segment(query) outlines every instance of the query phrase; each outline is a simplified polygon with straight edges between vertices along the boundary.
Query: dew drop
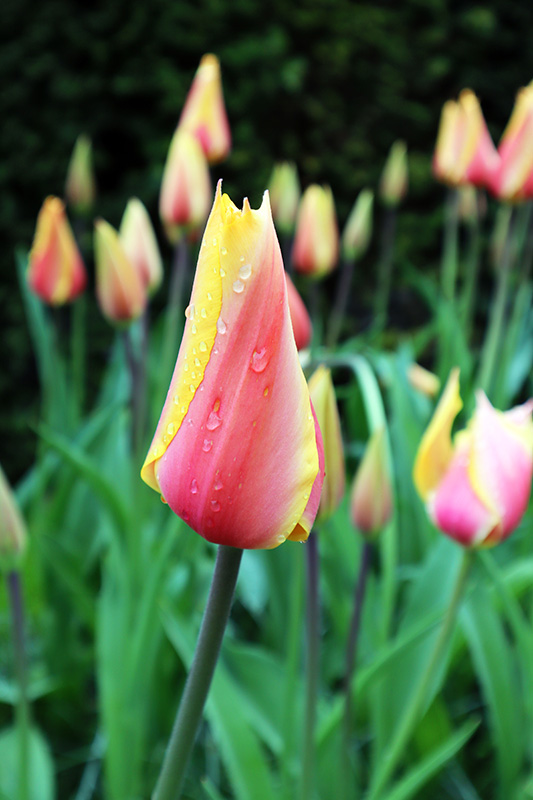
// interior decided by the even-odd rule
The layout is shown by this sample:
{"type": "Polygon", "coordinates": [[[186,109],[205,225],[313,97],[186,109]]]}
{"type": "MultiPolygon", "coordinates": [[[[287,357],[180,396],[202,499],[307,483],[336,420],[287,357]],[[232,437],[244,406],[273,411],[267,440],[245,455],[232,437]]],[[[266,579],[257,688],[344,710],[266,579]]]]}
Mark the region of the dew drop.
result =
{"type": "Polygon", "coordinates": [[[197,353],[196,347],[195,349],[194,347],[192,351],[193,355],[196,355],[197,353]]]}
{"type": "Polygon", "coordinates": [[[221,267],[219,271],[220,277],[225,277],[225,270],[221,267]]]}
{"type": "Polygon", "coordinates": [[[184,371],[187,372],[189,368],[188,364],[186,362],[184,365],[184,371]]]}
{"type": "Polygon", "coordinates": [[[197,328],[195,324],[193,323],[191,327],[192,333],[195,334],[197,333],[197,328]]]}
{"type": "Polygon", "coordinates": [[[286,537],[282,534],[281,534],[277,536],[276,541],[280,544],[282,544],[286,541],[286,537]]]}
{"type": "Polygon", "coordinates": [[[198,492],[198,484],[196,479],[192,479],[190,486],[190,490],[191,494],[197,494],[198,492]]]}
{"type": "Polygon", "coordinates": [[[224,335],[225,334],[227,330],[227,326],[223,319],[219,317],[216,324],[217,331],[222,335],[224,335]]]}
{"type": "Polygon", "coordinates": [[[221,253],[223,256],[227,255],[227,250],[224,246],[222,249],[221,247],[221,253]]]}
{"type": "Polygon", "coordinates": [[[214,348],[213,351],[213,355],[218,355],[219,351],[218,348],[214,348]]]}
{"type": "Polygon", "coordinates": [[[240,262],[243,263],[245,261],[245,257],[243,254],[240,258],[240,262]]]}
{"type": "Polygon", "coordinates": [[[209,291],[207,294],[207,297],[208,301],[212,301],[213,297],[212,299],[212,295],[209,291]]]}
{"type": "Polygon", "coordinates": [[[219,491],[223,488],[223,484],[221,480],[218,478],[217,478],[214,484],[214,489],[215,491],[219,491]]]}
{"type": "Polygon", "coordinates": [[[254,372],[259,373],[263,372],[266,368],[268,364],[268,360],[266,347],[264,347],[259,350],[254,350],[251,360],[251,367],[254,372]]]}
{"type": "Polygon", "coordinates": [[[220,503],[216,500],[211,500],[211,502],[210,504],[213,511],[216,512],[220,511],[221,505],[220,507],[220,503]]]}
{"type": "Polygon", "coordinates": [[[221,425],[222,421],[221,417],[219,416],[217,412],[213,410],[209,415],[206,422],[206,428],[211,431],[215,430],[221,425]]]}
{"type": "Polygon", "coordinates": [[[217,245],[217,239],[215,238],[213,238],[212,242],[214,247],[218,246],[217,245]]]}
{"type": "Polygon", "coordinates": [[[232,287],[234,292],[238,294],[242,293],[245,287],[245,286],[242,280],[238,279],[237,280],[233,282],[233,286],[232,287]]]}
{"type": "Polygon", "coordinates": [[[239,277],[243,280],[247,280],[250,276],[252,272],[252,267],[250,263],[248,263],[240,267],[239,272],[239,277]]]}
{"type": "Polygon", "coordinates": [[[201,366],[201,362],[200,362],[199,358],[195,358],[195,366],[199,367],[201,366]]]}
{"type": "Polygon", "coordinates": [[[187,511],[183,511],[181,514],[181,518],[186,522],[188,522],[190,517],[187,511]]]}
{"type": "Polygon", "coordinates": [[[166,445],[168,443],[169,439],[168,435],[166,434],[165,433],[163,437],[163,441],[166,445]]]}
{"type": "Polygon", "coordinates": [[[196,374],[193,370],[193,372],[191,372],[191,376],[192,380],[195,380],[196,378],[196,374]]]}
{"type": "Polygon", "coordinates": [[[194,393],[195,391],[195,386],[192,384],[189,385],[189,391],[190,389],[191,393],[194,393]]]}
{"type": "Polygon", "coordinates": [[[176,428],[175,427],[174,422],[173,424],[172,422],[168,424],[167,428],[167,432],[171,437],[174,433],[176,428]]]}
{"type": "Polygon", "coordinates": [[[186,407],[185,406],[181,406],[180,412],[183,414],[185,414],[186,410],[186,407]]]}
{"type": "Polygon", "coordinates": [[[174,400],[174,404],[179,405],[180,401],[180,399],[178,395],[174,395],[173,402],[174,400]]]}
{"type": "Polygon", "coordinates": [[[207,312],[205,308],[202,308],[200,314],[201,317],[205,319],[207,316],[207,312]]]}
{"type": "Polygon", "coordinates": [[[212,449],[213,444],[213,440],[205,439],[203,443],[202,450],[207,453],[208,452],[212,449]]]}
{"type": "Polygon", "coordinates": [[[201,341],[199,345],[199,348],[201,352],[206,352],[207,350],[207,346],[205,342],[206,341],[201,341]]]}
{"type": "Polygon", "coordinates": [[[269,387],[267,387],[264,389],[263,396],[266,397],[267,397],[269,393],[269,387]]]}
{"type": "Polygon", "coordinates": [[[195,307],[193,303],[186,308],[185,313],[185,317],[190,320],[194,318],[195,311],[195,307]]]}

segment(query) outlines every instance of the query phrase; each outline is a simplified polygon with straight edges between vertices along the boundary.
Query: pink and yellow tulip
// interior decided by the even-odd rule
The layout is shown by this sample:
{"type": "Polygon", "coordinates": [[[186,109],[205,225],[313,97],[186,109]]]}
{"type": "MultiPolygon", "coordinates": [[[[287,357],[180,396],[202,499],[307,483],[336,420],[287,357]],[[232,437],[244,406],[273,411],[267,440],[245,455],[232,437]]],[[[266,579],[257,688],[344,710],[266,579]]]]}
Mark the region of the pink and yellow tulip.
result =
{"type": "Polygon", "coordinates": [[[476,398],[476,409],[465,430],[458,432],[452,442],[451,433],[453,423],[462,406],[459,390],[459,373],[456,368],[451,374],[431,422],[421,442],[414,467],[414,481],[419,494],[426,503],[429,515],[439,529],[463,545],[469,547],[492,546],[509,536],[519,523],[528,505],[533,471],[533,400],[502,413],[494,409],[483,392],[479,391],[476,398]]]}
{"type": "Polygon", "coordinates": [[[200,144],[207,159],[210,164],[217,163],[225,159],[229,154],[231,147],[231,135],[225,108],[222,89],[219,60],[214,54],[206,54],[202,58],[189,92],[179,122],[179,128],[187,131],[194,135],[200,144]]]}
{"type": "Polygon", "coordinates": [[[161,256],[151,221],[148,213],[143,203],[138,198],[131,198],[127,205],[120,225],[119,234],[121,242],[127,257],[136,268],[149,295],[153,294],[161,283],[163,276],[163,270],[161,256]]]}
{"type": "Polygon", "coordinates": [[[212,193],[208,164],[200,145],[193,135],[178,127],[172,139],[164,170],[160,196],[160,216],[169,240],[175,244],[183,233],[194,236],[204,224],[208,214],[212,193]]]}
{"type": "Polygon", "coordinates": [[[139,317],[144,310],[147,300],[147,292],[141,276],[126,254],[117,231],[103,219],[98,219],[95,224],[95,240],[96,290],[97,297],[102,313],[112,323],[128,323],[139,317]]]}
{"type": "Polygon", "coordinates": [[[318,422],[321,430],[324,449],[324,460],[325,474],[324,481],[317,518],[322,521],[333,514],[341,502],[344,495],[345,483],[345,474],[343,444],[339,417],[334,387],[332,382],[330,370],[321,365],[313,374],[309,380],[309,391],[318,422]]]}
{"type": "Polygon", "coordinates": [[[283,162],[275,165],[270,179],[269,190],[272,214],[276,227],[280,232],[286,235],[291,233],[294,228],[301,193],[297,170],[295,164],[291,162],[283,162]]]}
{"type": "Polygon", "coordinates": [[[393,143],[383,170],[380,182],[379,193],[381,200],[386,206],[395,207],[399,205],[406,195],[408,188],[408,175],[407,150],[405,142],[399,140],[393,143]]]}
{"type": "Polygon", "coordinates": [[[240,211],[218,185],[202,243],[182,342],[163,411],[141,473],[143,480],[159,493],[175,512],[208,541],[240,548],[273,548],[288,539],[299,541],[307,539],[318,508],[323,479],[323,449],[307,386],[299,363],[291,325],[281,253],[275,233],[267,193],[259,210],[252,210],[246,199],[240,211]]]}
{"type": "Polygon", "coordinates": [[[22,556],[27,546],[27,534],[25,522],[21,514],[14,494],[0,466],[0,570],[8,571],[16,567],[22,556]]]}
{"type": "Polygon", "coordinates": [[[315,277],[320,277],[332,271],[337,264],[339,252],[339,236],[333,196],[330,187],[313,184],[306,189],[301,200],[297,220],[295,237],[292,254],[292,259],[295,269],[299,272],[315,277]]]}
{"type": "Polygon", "coordinates": [[[288,301],[290,314],[296,346],[299,351],[308,347],[311,341],[313,331],[311,319],[303,301],[299,293],[289,275],[285,273],[288,301]]]}
{"type": "Polygon", "coordinates": [[[518,92],[512,114],[498,147],[500,159],[498,167],[492,174],[488,185],[492,193],[499,199],[503,201],[514,202],[533,198],[533,83],[518,92]]]}
{"type": "Polygon", "coordinates": [[[379,533],[391,518],[393,509],[393,497],[392,484],[385,432],[385,428],[379,428],[372,435],[368,443],[362,460],[356,473],[352,487],[350,507],[352,524],[365,536],[371,537],[379,533]]]}
{"type": "Polygon", "coordinates": [[[63,202],[58,197],[47,197],[39,213],[33,245],[30,253],[27,277],[30,288],[43,300],[52,305],[60,305],[73,300],[85,289],[87,278],[85,268],[66,215],[63,202]]]}

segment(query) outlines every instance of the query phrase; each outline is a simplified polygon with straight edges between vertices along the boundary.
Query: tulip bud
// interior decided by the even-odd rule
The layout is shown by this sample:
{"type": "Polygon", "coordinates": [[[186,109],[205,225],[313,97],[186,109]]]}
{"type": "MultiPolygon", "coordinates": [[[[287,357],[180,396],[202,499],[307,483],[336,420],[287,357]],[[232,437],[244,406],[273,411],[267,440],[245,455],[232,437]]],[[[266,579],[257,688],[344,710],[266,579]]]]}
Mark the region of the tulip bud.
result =
{"type": "Polygon", "coordinates": [[[126,255],[117,231],[103,219],[98,219],[95,224],[95,244],[96,290],[97,298],[102,312],[111,323],[129,323],[140,316],[144,310],[147,299],[146,290],[140,275],[126,255]]]}
{"type": "Polygon", "coordinates": [[[77,138],[68,168],[65,189],[65,194],[68,204],[78,213],[84,215],[90,212],[95,200],[96,188],[93,167],[92,147],[91,140],[86,135],[81,135],[77,138]]]}
{"type": "Polygon", "coordinates": [[[208,541],[241,548],[273,548],[288,539],[306,541],[317,512],[323,480],[323,448],[305,380],[298,359],[290,317],[282,259],[273,224],[267,193],[259,210],[252,210],[246,198],[240,211],[222,191],[219,184],[203,238],[183,338],[161,418],[140,475],[146,483],[161,494],[172,510],[208,541]]]}
{"type": "Polygon", "coordinates": [[[308,382],[311,399],[322,435],[324,450],[324,457],[325,475],[318,513],[318,520],[322,521],[332,515],[339,505],[343,498],[345,486],[345,473],[343,447],[339,416],[330,370],[321,365],[313,374],[308,382]]]}
{"type": "Polygon", "coordinates": [[[27,542],[27,536],[26,527],[14,495],[8,483],[3,471],[0,466],[0,569],[7,572],[16,567],[25,550],[27,542]]]}
{"type": "Polygon", "coordinates": [[[380,184],[380,197],[383,203],[388,206],[395,207],[403,200],[407,192],[408,186],[408,178],[407,151],[405,142],[399,140],[393,143],[389,155],[382,173],[380,184]]]}
{"type": "Polygon", "coordinates": [[[436,375],[416,363],[412,363],[408,368],[407,377],[411,386],[418,391],[428,397],[434,397],[440,391],[440,380],[436,375]]]}
{"type": "Polygon", "coordinates": [[[296,346],[299,351],[308,347],[311,341],[313,332],[311,320],[303,301],[299,293],[289,275],[285,272],[289,310],[296,346]]]}
{"type": "Polygon", "coordinates": [[[333,196],[330,187],[313,184],[307,188],[302,197],[298,213],[295,237],[292,254],[292,261],[297,271],[316,277],[320,277],[332,271],[338,261],[339,243],[339,237],[333,196]]]}
{"type": "Polygon", "coordinates": [[[384,428],[380,428],[373,433],[367,445],[365,452],[354,479],[351,496],[351,519],[353,524],[363,535],[367,535],[371,538],[382,530],[391,517],[393,508],[391,479],[386,439],[384,428]]]}
{"type": "Polygon", "coordinates": [[[345,226],[342,237],[342,249],[343,257],[348,260],[353,261],[359,260],[367,251],[370,241],[372,233],[372,218],[373,202],[374,196],[372,191],[368,189],[364,189],[360,193],[357,198],[345,226]]]}
{"type": "Polygon", "coordinates": [[[296,166],[291,162],[284,162],[275,165],[270,180],[269,189],[273,219],[278,230],[283,234],[288,235],[293,231],[301,192],[296,166]]]}
{"type": "Polygon", "coordinates": [[[414,481],[419,494],[426,503],[429,516],[440,530],[463,545],[469,547],[491,546],[508,537],[518,525],[528,505],[533,471],[533,400],[504,413],[494,409],[482,391],[477,391],[475,411],[466,429],[457,433],[452,442],[451,431],[454,420],[462,405],[459,393],[459,370],[452,371],[432,420],[421,441],[414,467],[414,481]]]}
{"type": "Polygon", "coordinates": [[[510,202],[525,200],[533,197],[533,83],[518,93],[511,117],[500,142],[498,150],[500,160],[497,169],[493,170],[488,186],[493,194],[500,200],[510,202]]]}
{"type": "Polygon", "coordinates": [[[174,243],[178,241],[184,231],[194,236],[204,224],[208,214],[211,200],[211,183],[207,161],[197,140],[188,132],[178,128],[173,136],[164,170],[160,198],[160,216],[169,240],[174,243]]]}
{"type": "Polygon", "coordinates": [[[33,245],[29,257],[27,277],[30,288],[44,301],[53,305],[60,305],[71,301],[85,289],[87,279],[84,265],[66,216],[63,202],[58,197],[48,197],[44,202],[38,216],[33,245]]]}
{"type": "Polygon", "coordinates": [[[200,144],[207,159],[210,164],[220,162],[228,156],[231,148],[231,136],[224,103],[219,62],[218,58],[212,54],[206,54],[202,58],[189,92],[179,122],[179,128],[187,131],[194,135],[200,144]]]}
{"type": "Polygon", "coordinates": [[[119,234],[121,242],[127,257],[137,270],[149,296],[155,292],[162,281],[163,271],[161,256],[155,235],[149,215],[143,203],[138,198],[131,198],[127,205],[120,225],[119,234]]]}

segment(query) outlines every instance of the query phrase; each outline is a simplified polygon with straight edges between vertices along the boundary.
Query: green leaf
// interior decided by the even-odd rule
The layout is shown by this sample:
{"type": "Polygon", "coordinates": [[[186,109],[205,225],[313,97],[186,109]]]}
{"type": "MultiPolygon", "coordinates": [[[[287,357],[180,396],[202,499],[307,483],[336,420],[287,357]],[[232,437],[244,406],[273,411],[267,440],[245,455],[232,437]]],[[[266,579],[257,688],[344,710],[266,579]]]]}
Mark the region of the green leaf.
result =
{"type": "MultiPolygon", "coordinates": [[[[46,741],[40,732],[35,728],[30,728],[29,733],[29,745],[28,758],[29,772],[28,783],[29,795],[28,800],[52,800],[55,796],[55,782],[53,761],[46,741]]],[[[19,773],[18,769],[19,747],[18,730],[12,727],[4,730],[0,733],[0,798],[8,800],[19,800],[18,779],[19,773]]]]}

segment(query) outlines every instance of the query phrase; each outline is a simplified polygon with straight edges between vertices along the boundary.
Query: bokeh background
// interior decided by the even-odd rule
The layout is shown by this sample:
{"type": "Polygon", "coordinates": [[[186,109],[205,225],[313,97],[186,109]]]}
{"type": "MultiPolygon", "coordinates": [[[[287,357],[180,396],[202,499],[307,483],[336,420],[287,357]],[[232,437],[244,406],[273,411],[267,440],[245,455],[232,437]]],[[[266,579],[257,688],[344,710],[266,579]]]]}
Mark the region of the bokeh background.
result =
{"type": "MultiPolygon", "coordinates": [[[[303,186],[313,181],[331,183],[341,226],[360,188],[375,185],[392,141],[402,137],[409,149],[410,191],[399,222],[398,262],[431,271],[438,261],[443,190],[431,179],[431,156],[442,103],[468,85],[479,95],[491,134],[498,140],[511,109],[516,89],[533,78],[533,4],[528,0],[493,0],[481,3],[445,0],[374,0],[368,3],[345,0],[306,0],[302,2],[238,0],[153,0],[149,2],[76,0],[5,0],[0,5],[0,237],[2,351],[0,377],[0,460],[15,481],[34,459],[35,439],[30,426],[38,418],[37,379],[16,279],[14,248],[29,248],[39,207],[48,194],[62,195],[68,161],[77,135],[83,131],[93,139],[98,186],[97,213],[118,226],[128,196],[139,196],[157,221],[158,190],[167,149],[200,56],[210,50],[220,57],[227,107],[234,143],[230,159],[217,170],[234,201],[248,195],[253,205],[259,202],[275,160],[292,159],[297,163],[303,186]]],[[[90,353],[95,373],[105,358],[111,335],[92,303],[90,353]]],[[[358,275],[361,288],[371,291],[376,251],[371,249],[358,275]]],[[[171,251],[160,236],[163,252],[168,262],[171,251]]],[[[412,302],[402,313],[414,313],[412,302]]]]}

